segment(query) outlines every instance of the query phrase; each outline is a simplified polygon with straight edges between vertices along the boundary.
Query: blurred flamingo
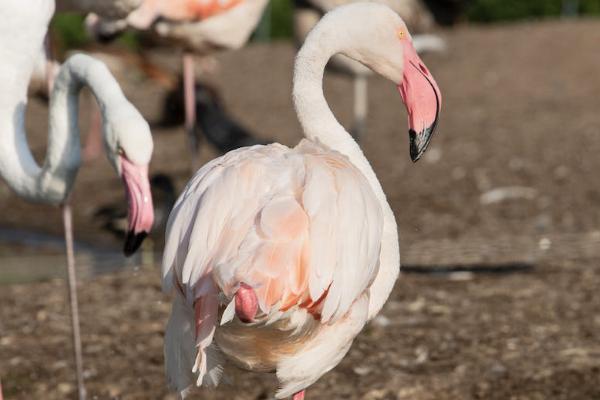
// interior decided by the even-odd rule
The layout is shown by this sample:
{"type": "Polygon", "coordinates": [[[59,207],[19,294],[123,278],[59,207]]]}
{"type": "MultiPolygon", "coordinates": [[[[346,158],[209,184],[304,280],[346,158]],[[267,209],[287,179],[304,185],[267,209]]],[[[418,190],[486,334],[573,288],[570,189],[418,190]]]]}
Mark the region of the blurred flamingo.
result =
{"type": "MultiPolygon", "coordinates": [[[[57,0],[56,3],[57,12],[75,12],[83,14],[93,13],[101,16],[105,18],[123,18],[140,6],[143,0],[105,0],[101,1],[93,0],[57,0]]],[[[101,151],[101,119],[99,110],[92,104],[92,112],[90,113],[89,128],[86,144],[83,151],[83,157],[84,161],[90,161],[98,157],[101,151]]],[[[47,66],[44,78],[50,87],[55,76],[58,71],[59,65],[53,57],[51,50],[52,46],[48,37],[45,48],[44,57],[47,61],[47,66]]]]}
{"type": "Polygon", "coordinates": [[[108,18],[122,18],[140,6],[143,0],[104,0],[100,1],[96,0],[56,0],[57,12],[78,12],[86,14],[93,13],[108,18]]]}
{"type": "Polygon", "coordinates": [[[185,128],[189,139],[192,152],[192,165],[195,170],[198,143],[195,135],[196,113],[194,66],[193,53],[206,56],[223,49],[237,49],[245,44],[259,21],[268,0],[144,0],[141,6],[131,13],[125,19],[113,21],[102,19],[92,14],[87,20],[88,29],[98,37],[110,37],[129,27],[141,30],[151,29],[161,37],[182,44],[185,48],[182,60],[185,113],[185,128]]]}
{"type": "Polygon", "coordinates": [[[11,188],[20,196],[30,201],[62,206],[67,252],[70,303],[72,316],[74,346],[80,399],[85,398],[81,352],[71,216],[68,200],[80,163],[80,147],[78,121],[78,93],[86,85],[92,92],[100,105],[102,116],[104,141],[109,160],[124,182],[129,206],[129,233],[124,250],[129,255],[137,248],[151,227],[153,218],[147,171],[153,147],[150,131],[147,123],[131,103],[124,97],[119,86],[104,64],[84,55],[73,56],[63,64],[57,76],[50,98],[48,146],[46,158],[41,168],[36,162],[28,146],[24,124],[27,99],[27,86],[46,33],[49,21],[54,12],[55,5],[53,0],[32,0],[26,4],[18,0],[4,0],[0,5],[0,17],[4,22],[0,27],[0,75],[4,79],[0,99],[0,174],[11,188]]]}
{"type": "Polygon", "coordinates": [[[308,36],[296,59],[293,84],[293,101],[306,139],[292,149],[279,144],[238,149],[208,163],[195,174],[178,200],[169,218],[163,262],[163,289],[175,296],[165,338],[165,359],[169,385],[185,396],[195,384],[213,386],[218,384],[226,361],[252,371],[275,371],[280,384],[276,397],[302,399],[306,388],[339,363],[364,325],[379,312],[390,294],[399,273],[399,249],[396,221],[379,181],[359,146],[334,117],[323,95],[322,79],[326,63],[334,54],[342,53],[368,66],[397,85],[408,112],[410,155],[413,161],[418,160],[426,149],[436,126],[441,105],[441,94],[434,79],[415,51],[411,37],[402,19],[387,6],[374,3],[358,3],[340,7],[326,15],[308,36]]]}
{"type": "MultiPolygon", "coordinates": [[[[373,0],[379,3],[387,5],[400,15],[412,32],[419,32],[420,34],[413,35],[413,44],[418,54],[430,51],[441,51],[445,49],[445,44],[443,40],[435,35],[421,33],[431,30],[434,24],[434,19],[421,0],[373,0]]],[[[357,140],[363,137],[366,132],[366,122],[368,110],[368,78],[371,74],[371,70],[354,60],[342,55],[333,56],[330,64],[333,70],[350,75],[354,81],[354,102],[353,106],[354,120],[350,129],[350,133],[357,140]]],[[[298,44],[302,44],[310,31],[325,13],[341,5],[356,2],[361,0],[296,0],[294,14],[294,35],[298,44]]]]}

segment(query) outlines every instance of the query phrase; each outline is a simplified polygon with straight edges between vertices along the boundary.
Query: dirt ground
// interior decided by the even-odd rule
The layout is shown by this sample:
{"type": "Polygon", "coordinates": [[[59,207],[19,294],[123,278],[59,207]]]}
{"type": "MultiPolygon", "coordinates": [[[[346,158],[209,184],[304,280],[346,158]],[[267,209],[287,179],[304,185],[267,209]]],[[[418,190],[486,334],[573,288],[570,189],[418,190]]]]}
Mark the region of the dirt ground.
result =
{"type": "MultiPolygon", "coordinates": [[[[364,330],[343,362],[307,391],[307,399],[586,399],[600,399],[600,185],[597,178],[600,167],[600,74],[600,21],[584,20],[463,28],[441,33],[448,41],[448,52],[423,57],[443,91],[443,112],[439,130],[423,160],[413,165],[409,160],[405,110],[394,85],[377,77],[370,81],[369,132],[361,144],[381,180],[398,220],[403,258],[409,272],[439,272],[403,274],[381,316],[364,330]],[[495,188],[522,187],[514,199],[493,201],[495,188]],[[524,268],[503,268],[493,248],[503,242],[502,261],[521,262],[524,268]],[[583,246],[576,239],[554,246],[564,236],[590,238],[583,246]],[[478,251],[485,268],[472,263],[472,253],[478,251]],[[540,246],[529,253],[521,248],[530,241],[540,246]],[[555,249],[542,258],[538,250],[555,249]],[[436,265],[424,262],[433,253],[436,265]]],[[[170,301],[160,293],[158,269],[141,267],[82,281],[80,292],[86,377],[90,399],[171,399],[163,378],[162,337],[170,301]]],[[[0,375],[6,399],[74,399],[70,336],[64,281],[0,286],[0,375]]],[[[253,45],[219,57],[222,68],[216,80],[232,113],[259,135],[293,146],[302,136],[290,100],[293,47],[287,43],[253,45]]],[[[103,158],[82,168],[74,193],[76,236],[83,241],[120,246],[92,220],[97,206],[123,197],[121,185],[103,158]]],[[[0,201],[0,226],[26,228],[53,234],[61,233],[60,214],[56,208],[25,204],[1,184],[0,201]]],[[[154,130],[156,151],[151,170],[171,174],[181,188],[189,175],[188,149],[181,128],[154,130]]],[[[268,399],[275,391],[273,377],[232,371],[230,384],[192,398],[215,399],[268,399]]],[[[157,121],[164,89],[128,70],[123,81],[127,95],[151,121],[157,121]]],[[[326,78],[326,96],[343,124],[351,120],[351,81],[335,74],[326,78]]],[[[36,154],[44,155],[46,108],[34,100],[28,109],[30,140],[36,154]]],[[[165,66],[177,66],[177,54],[155,53],[152,57],[165,66]]],[[[206,145],[202,151],[204,161],[217,154],[206,145]]],[[[0,246],[0,257],[12,251],[0,246]]]]}

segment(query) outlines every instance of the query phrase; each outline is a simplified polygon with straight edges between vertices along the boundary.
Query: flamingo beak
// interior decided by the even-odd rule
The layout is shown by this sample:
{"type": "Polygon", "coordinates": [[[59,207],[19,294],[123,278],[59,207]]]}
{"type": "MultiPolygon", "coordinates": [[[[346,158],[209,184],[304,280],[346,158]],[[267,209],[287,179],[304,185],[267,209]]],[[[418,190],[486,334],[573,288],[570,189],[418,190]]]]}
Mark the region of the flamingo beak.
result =
{"type": "Polygon", "coordinates": [[[148,165],[139,165],[132,162],[123,155],[121,155],[120,160],[122,172],[122,178],[126,189],[128,204],[128,230],[124,247],[124,254],[128,256],[132,255],[139,247],[152,228],[154,217],[154,212],[149,180],[148,179],[148,165]]]}
{"type": "Polygon", "coordinates": [[[410,40],[404,40],[404,66],[403,81],[398,88],[408,112],[409,124],[410,155],[413,162],[419,160],[426,150],[437,125],[441,106],[441,92],[435,80],[418,55],[410,40]]]}

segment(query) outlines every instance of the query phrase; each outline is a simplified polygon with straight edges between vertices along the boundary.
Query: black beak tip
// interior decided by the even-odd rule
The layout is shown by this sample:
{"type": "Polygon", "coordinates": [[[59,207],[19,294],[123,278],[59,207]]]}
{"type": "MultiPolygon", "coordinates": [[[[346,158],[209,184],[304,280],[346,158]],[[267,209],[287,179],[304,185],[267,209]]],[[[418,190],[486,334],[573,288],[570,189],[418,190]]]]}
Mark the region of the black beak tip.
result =
{"type": "Polygon", "coordinates": [[[148,233],[143,231],[137,234],[130,230],[127,234],[123,251],[126,257],[128,257],[135,253],[142,243],[145,238],[147,237],[148,233]]]}
{"type": "Polygon", "coordinates": [[[102,44],[109,44],[116,40],[120,35],[120,32],[112,33],[103,32],[99,32],[96,36],[96,40],[102,44]]]}
{"type": "Polygon", "coordinates": [[[410,156],[412,161],[415,162],[419,160],[423,155],[427,149],[428,146],[435,128],[435,124],[418,134],[412,129],[409,130],[410,156]]]}

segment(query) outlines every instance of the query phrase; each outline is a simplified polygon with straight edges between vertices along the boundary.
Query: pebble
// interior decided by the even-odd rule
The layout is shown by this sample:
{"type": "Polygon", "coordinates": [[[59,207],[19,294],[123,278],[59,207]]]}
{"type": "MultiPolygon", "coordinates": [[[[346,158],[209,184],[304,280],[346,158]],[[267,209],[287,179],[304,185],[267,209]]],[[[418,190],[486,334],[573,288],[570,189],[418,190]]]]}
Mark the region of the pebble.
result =
{"type": "Polygon", "coordinates": [[[390,325],[391,325],[391,320],[385,316],[383,315],[379,315],[373,319],[373,324],[376,325],[376,326],[384,328],[390,325]]]}

